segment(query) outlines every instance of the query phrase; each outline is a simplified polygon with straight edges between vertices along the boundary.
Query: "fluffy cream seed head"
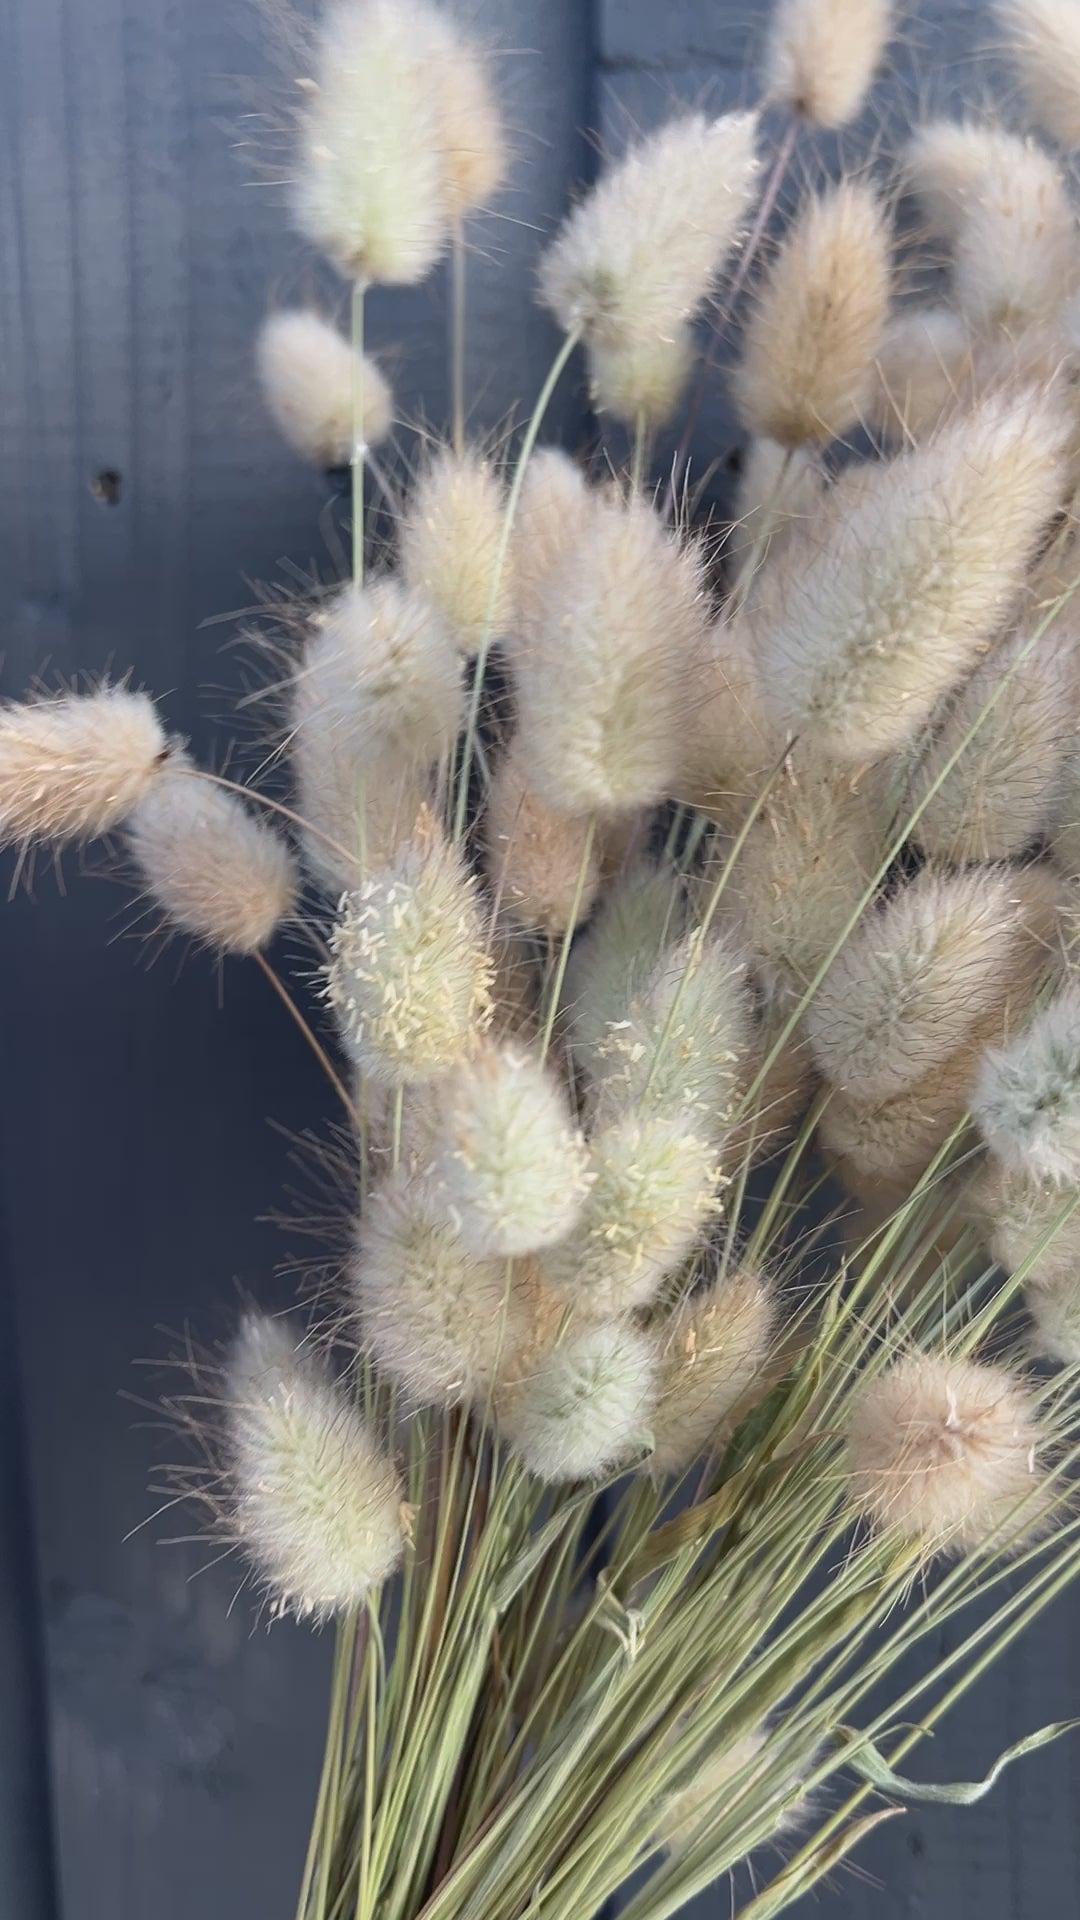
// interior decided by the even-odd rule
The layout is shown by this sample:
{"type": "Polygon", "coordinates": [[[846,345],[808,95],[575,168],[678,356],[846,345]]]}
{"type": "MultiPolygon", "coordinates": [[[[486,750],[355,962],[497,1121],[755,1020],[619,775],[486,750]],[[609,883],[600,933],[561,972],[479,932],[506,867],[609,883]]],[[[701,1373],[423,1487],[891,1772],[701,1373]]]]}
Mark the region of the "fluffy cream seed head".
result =
{"type": "Polygon", "coordinates": [[[595,1316],[619,1316],[649,1304],[697,1245],[719,1205],[714,1151],[705,1129],[695,1125],[695,1116],[651,1115],[640,1119],[632,1114],[607,1124],[590,1138],[588,1163],[592,1184],[574,1232],[543,1256],[545,1279],[572,1304],[595,1316]]]}
{"type": "Polygon", "coordinates": [[[248,955],[264,947],[295,904],[296,876],[293,858],[284,840],[230,792],[199,776],[186,754],[174,753],[129,815],[126,828],[127,843],[148,894],[172,926],[211,947],[248,955]]]}
{"type": "Polygon", "coordinates": [[[977,122],[944,120],[927,122],[916,130],[905,153],[904,170],[909,188],[916,197],[928,236],[952,246],[959,237],[969,207],[989,183],[1005,184],[1011,174],[1022,171],[1031,142],[1000,127],[977,122]]]}
{"type": "Polygon", "coordinates": [[[950,707],[908,789],[907,804],[923,807],[911,833],[926,853],[957,863],[995,860],[1019,855],[1043,834],[1053,817],[1065,757],[1080,716],[1080,671],[1077,653],[1077,625],[1065,615],[1036,640],[1024,629],[985,658],[950,707]],[[992,708],[987,702],[1002,687],[992,708]]]}
{"type": "MultiPolygon", "coordinates": [[[[285,440],[298,453],[321,467],[332,468],[350,463],[354,434],[353,382],[355,358],[351,345],[334,325],[313,309],[294,309],[270,315],[258,334],[256,353],[258,375],[269,410],[285,440]]],[[[371,357],[364,354],[360,376],[362,437],[367,446],[376,446],[388,435],[392,422],[392,396],[387,382],[371,357]]]]}
{"type": "Polygon", "coordinates": [[[990,1148],[1004,1166],[1035,1178],[1069,1185],[1080,1183],[1080,990],[1066,986],[1005,1049],[987,1056],[972,1103],[973,1114],[990,1148]]]}
{"type": "Polygon", "coordinates": [[[1074,0],[993,0],[993,9],[1002,30],[1005,45],[1017,68],[1027,100],[1039,124],[1063,147],[1071,152],[1080,146],[1080,18],[1074,0]]]}
{"type": "Polygon", "coordinates": [[[980,1020],[1025,985],[1044,951],[1045,927],[1029,928],[1030,890],[1018,871],[1005,867],[939,874],[928,868],[859,923],[837,956],[806,1011],[805,1028],[817,1065],[831,1084],[870,1104],[892,1099],[950,1060],[980,1020]]]}
{"type": "Polygon", "coordinates": [[[448,1071],[470,1048],[490,1017],[491,962],[485,945],[475,881],[466,871],[457,850],[445,842],[432,817],[425,813],[389,865],[368,875],[357,889],[345,896],[331,938],[325,990],[346,1043],[363,1072],[396,1086],[432,1079],[448,1071]]]}
{"type": "Polygon", "coordinates": [[[583,815],[623,811],[653,803],[672,791],[680,763],[682,726],[690,705],[695,663],[704,643],[706,610],[701,555],[669,532],[649,504],[637,497],[625,502],[611,496],[596,500],[572,551],[548,578],[532,617],[524,623],[512,654],[524,777],[533,791],[556,810],[583,815]]]}
{"type": "Polygon", "coordinates": [[[556,1077],[532,1049],[510,1042],[483,1046],[446,1078],[438,1090],[439,1130],[433,1169],[442,1184],[446,1207],[465,1244],[481,1256],[521,1256],[551,1245],[573,1230],[590,1184],[584,1143],[572,1119],[566,1094],[556,1077]]]}
{"type": "Polygon", "coordinates": [[[540,1359],[519,1390],[509,1398],[503,1420],[506,1436],[534,1476],[555,1483],[601,1477],[647,1446],[656,1384],[656,1357],[652,1340],[631,1326],[618,1323],[605,1323],[579,1331],[572,1329],[540,1359]]]}
{"type": "Polygon", "coordinates": [[[790,1767],[785,1777],[767,1784],[764,1777],[770,1770],[770,1730],[765,1726],[750,1731],[706,1759],[688,1784],[666,1798],[656,1822],[656,1834],[673,1854],[683,1854],[703,1839],[714,1818],[723,1814],[734,1796],[753,1793],[755,1805],[764,1798],[775,1815],[769,1838],[773,1842],[794,1829],[807,1811],[808,1796],[799,1793],[799,1775],[790,1767]]]}
{"type": "MultiPolygon", "coordinates": [[[[1070,742],[1060,769],[1060,774],[1053,812],[1051,846],[1056,867],[1070,880],[1080,880],[1080,736],[1070,742]]],[[[1069,621],[1069,612],[1063,617],[1069,621]]],[[[1076,610],[1080,614],[1080,602],[1076,610]]]]}
{"type": "Polygon", "coordinates": [[[837,128],[851,121],[860,111],[892,28],[892,0],[776,0],[764,62],[764,82],[768,98],[822,128],[837,128]]]}
{"type": "Polygon", "coordinates": [[[0,845],[15,846],[44,842],[87,841],[112,830],[124,820],[149,789],[165,761],[168,744],[152,701],[145,694],[107,685],[88,695],[73,694],[0,705],[0,845]]]}
{"type": "Polygon", "coordinates": [[[497,642],[512,625],[514,604],[511,566],[508,554],[498,566],[506,504],[503,485],[492,462],[471,448],[459,453],[443,447],[422,471],[400,529],[400,562],[405,581],[429,600],[444,620],[460,653],[475,655],[486,641],[497,642]]]}
{"type": "Polygon", "coordinates": [[[656,1473],[682,1473],[715,1445],[741,1409],[749,1404],[759,1386],[771,1352],[776,1322],[776,1303],[770,1288],[757,1274],[742,1270],[712,1283],[706,1290],[690,1294],[661,1325],[659,1386],[653,1425],[655,1444],[652,1465],[656,1473]]]}
{"type": "Polygon", "coordinates": [[[1007,173],[993,173],[979,180],[965,200],[954,244],[953,295],[960,312],[981,328],[1005,328],[1016,333],[1029,326],[1057,321],[1065,302],[1080,284],[1080,248],[1075,215],[1058,165],[1034,143],[1016,141],[1007,173]]]}
{"type": "Polygon", "coordinates": [[[358,1316],[361,1339],[382,1372],[403,1385],[412,1403],[445,1406],[481,1399],[493,1385],[501,1360],[517,1349],[525,1335],[522,1302],[509,1281],[506,1260],[478,1260],[464,1244],[447,1216],[443,1195],[430,1178],[397,1171],[377,1185],[363,1208],[348,1277],[350,1301],[358,1316]]]}
{"type": "Polygon", "coordinates": [[[1080,1293],[1074,1268],[1067,1280],[1052,1287],[1040,1287],[1031,1294],[1028,1303],[1032,1321],[1031,1350],[1038,1356],[1072,1367],[1080,1363],[1080,1293]]]}
{"type": "Polygon", "coordinates": [[[592,369],[600,401],[634,423],[640,410],[653,423],[663,418],[681,389],[687,358],[686,324],[705,302],[749,211],[759,168],[755,152],[757,117],[752,114],[730,114],[712,122],[697,113],[659,128],[603,173],[597,185],[569,217],[541,263],[540,295],[567,333],[581,329],[590,348],[598,350],[592,369]]]}
{"type": "MultiPolygon", "coordinates": [[[[551,579],[564,560],[574,552],[582,538],[595,500],[599,497],[588,485],[579,464],[560,449],[545,446],[532,455],[525,473],[511,535],[512,577],[517,621],[526,632],[542,614],[551,579]]],[[[521,648],[511,635],[511,658],[521,648]]]]}
{"type": "Polygon", "coordinates": [[[973,366],[973,350],[969,323],[948,307],[901,309],[888,322],[877,354],[872,390],[866,409],[866,424],[886,440],[917,442],[934,430],[963,397],[968,397],[973,366]]]}
{"type": "Polygon", "coordinates": [[[403,1553],[402,1489],[394,1468],[377,1447],[353,1405],[311,1356],[301,1352],[284,1323],[253,1315],[245,1321],[230,1353],[226,1377],[225,1463],[229,1493],[228,1523],[281,1610],[327,1618],[357,1605],[392,1573],[403,1553]]]}
{"type": "Polygon", "coordinates": [[[790,542],[768,579],[773,592],[757,602],[765,693],[776,721],[836,762],[854,765],[899,747],[925,723],[939,699],[973,667],[1020,588],[1028,563],[1065,493],[1070,422],[1052,394],[1028,389],[990,397],[969,415],[948,423],[933,439],[878,468],[857,468],[836,482],[825,524],[790,542]]]}
{"type": "MultiPolygon", "coordinates": [[[[732,530],[726,540],[724,550],[733,584],[739,584],[751,559],[763,565],[768,556],[777,552],[790,532],[801,521],[807,520],[820,507],[826,480],[818,456],[806,448],[789,448],[763,437],[753,437],[746,449],[734,503],[732,530]]],[[[738,722],[738,707],[733,717],[738,722]]]]}
{"type": "Polygon", "coordinates": [[[978,1228],[995,1262],[1011,1275],[1024,1266],[1029,1306],[1037,1290],[1074,1288],[1080,1268],[1080,1205],[1073,1205],[1072,1191],[1051,1181],[1036,1179],[991,1160],[975,1179],[965,1198],[965,1210],[978,1228]]]}
{"type": "Polygon", "coordinates": [[[302,234],[326,253],[349,279],[363,283],[413,284],[425,278],[447,242],[451,199],[442,140],[442,83],[438,58],[444,40],[442,16],[422,0],[335,0],[320,21],[315,42],[313,80],[299,118],[299,141],[293,197],[294,217],[302,234]]]}
{"type": "Polygon", "coordinates": [[[412,766],[430,766],[450,751],[457,737],[465,709],[461,667],[445,625],[430,600],[388,578],[366,587],[346,585],[318,616],[318,634],[300,671],[337,680],[350,707],[351,732],[363,760],[384,756],[412,766]]]}
{"type": "Polygon", "coordinates": [[[555,811],[530,790],[523,769],[519,743],[513,740],[494,770],[483,820],[486,870],[491,891],[509,917],[522,927],[548,935],[560,935],[589,915],[601,886],[601,848],[588,819],[555,811]]]}
{"type": "Polygon", "coordinates": [[[882,342],[890,295],[890,232],[881,201],[867,184],[851,179],[807,200],[787,233],[759,295],[745,331],[742,357],[733,386],[743,419],[751,431],[789,448],[831,441],[849,432],[862,418],[873,388],[873,367],[882,342]]]}
{"type": "Polygon", "coordinates": [[[638,861],[605,893],[589,926],[572,946],[564,980],[563,1011],[570,1028],[570,1040],[578,1063],[584,1066],[607,1036],[610,1023],[624,1021],[635,997],[644,989],[669,945],[681,937],[685,920],[686,904],[678,872],[667,866],[638,861]]]}
{"type": "Polygon", "coordinates": [[[500,105],[492,83],[490,58],[482,48],[464,38],[446,13],[438,16],[438,44],[433,40],[429,47],[436,85],[439,137],[448,210],[455,223],[486,207],[503,182],[508,160],[500,105]]]}
{"type": "Polygon", "coordinates": [[[935,1354],[910,1354],[862,1380],[852,1396],[847,1439],[851,1502],[877,1526],[936,1549],[974,1549],[997,1533],[1030,1524],[1038,1511],[1043,1440],[1034,1406],[1025,1385],[998,1366],[935,1354]]]}

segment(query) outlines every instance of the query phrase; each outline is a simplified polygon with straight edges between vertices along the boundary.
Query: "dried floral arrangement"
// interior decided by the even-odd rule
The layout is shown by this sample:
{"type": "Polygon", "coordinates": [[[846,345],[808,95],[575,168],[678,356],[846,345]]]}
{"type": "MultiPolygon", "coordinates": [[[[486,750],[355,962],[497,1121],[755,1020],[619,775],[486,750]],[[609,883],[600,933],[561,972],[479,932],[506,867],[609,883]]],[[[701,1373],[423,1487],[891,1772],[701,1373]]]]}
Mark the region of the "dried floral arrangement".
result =
{"type": "Polygon", "coordinates": [[[859,112],[895,27],[887,0],[778,0],[755,111],[678,117],[606,166],[539,259],[539,292],[564,341],[512,453],[470,443],[463,375],[465,228],[499,193],[505,142],[489,59],[432,0],[330,0],[296,70],[294,220],[351,285],[351,339],[315,310],[276,313],[257,342],[262,385],[281,430],[316,463],[352,466],[353,571],[289,615],[279,744],[267,786],[234,787],[167,737],[150,697],[121,682],[0,711],[0,828],[20,850],[111,836],[165,922],[215,951],[257,959],[282,927],[305,939],[319,1004],[284,994],[328,1073],[349,1200],[346,1250],[329,1285],[287,1322],[255,1314],[171,1407],[192,1451],[172,1482],[245,1559],[270,1608],[335,1623],[329,1731],[298,1920],[580,1920],[626,1887],[628,1920],[660,1920],[755,1854],[743,1920],[784,1911],[914,1789],[903,1757],[1080,1568],[1080,1236],[1080,603],[1076,504],[1080,473],[1080,245],[1068,160],[1080,147],[1080,19],[1071,0],[997,0],[997,20],[1039,137],[988,118],[915,127],[895,178],[862,171],[806,194],[779,231],[775,215],[801,128],[842,128],[859,112]],[[406,482],[389,454],[394,397],[363,344],[370,289],[419,283],[449,248],[456,296],[452,427],[406,482]],[[655,429],[689,418],[721,337],[749,446],[731,522],[696,527],[685,456],[654,472],[655,429]],[[593,473],[543,438],[545,410],[580,349],[597,411],[627,427],[631,458],[593,473]],[[898,298],[898,190],[919,206],[918,247],[943,267],[935,305],[898,298]],[[394,524],[384,552],[365,537],[365,485],[380,489],[394,524]],[[979,1595],[979,1623],[941,1660],[939,1628],[979,1595]],[[896,1679],[910,1649],[926,1655],[917,1685],[896,1679]]]}

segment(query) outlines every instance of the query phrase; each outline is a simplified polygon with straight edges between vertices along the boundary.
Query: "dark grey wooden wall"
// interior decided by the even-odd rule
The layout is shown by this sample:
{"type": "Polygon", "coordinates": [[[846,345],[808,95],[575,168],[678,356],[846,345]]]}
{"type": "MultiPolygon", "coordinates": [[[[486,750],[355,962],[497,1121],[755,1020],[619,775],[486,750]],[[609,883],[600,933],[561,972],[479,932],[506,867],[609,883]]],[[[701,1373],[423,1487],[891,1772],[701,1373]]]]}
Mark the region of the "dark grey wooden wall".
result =
{"type": "MultiPolygon", "coordinates": [[[[144,1388],[134,1361],[163,1352],[162,1326],[218,1333],[242,1289],[277,1303],[279,1236],[260,1223],[289,1177],[286,1137],[324,1114],[320,1079],[261,979],[234,966],[143,964],[116,887],[68,862],[6,908],[0,939],[0,1907],[1,1920],[230,1920],[291,1915],[323,1715],[326,1645],[288,1626],[255,1632],[226,1567],[199,1574],[204,1550],[156,1545],[145,1488],[160,1442],[121,1395],[144,1388]]],[[[249,580],[274,578],[283,560],[325,563],[321,486],[282,450],[261,417],[250,372],[250,338],[269,302],[309,287],[312,273],[251,153],[233,151],[252,80],[270,87],[258,18],[247,0],[0,0],[0,598],[4,692],[20,693],[35,673],[133,667],[204,753],[221,749],[238,666],[211,619],[250,600],[249,580]],[[105,470],[121,477],[118,504],[103,505],[94,483],[105,470]]],[[[513,194],[473,264],[469,378],[479,420],[492,425],[538,385],[551,339],[529,296],[537,240],[591,163],[585,128],[616,145],[629,122],[649,125],[677,98],[736,99],[765,8],[701,0],[466,0],[493,44],[506,49],[518,153],[513,194]]],[[[818,1904],[824,1913],[1013,1920],[1076,1911],[1080,1882],[1073,1818],[1080,1792],[1080,1748],[1065,1746],[1015,1772],[977,1812],[921,1817],[888,1833],[818,1904]]],[[[921,1763],[944,1775],[980,1772],[1002,1746],[1045,1719],[1080,1711],[1077,1602],[1067,1603],[953,1722],[921,1763]]],[[[439,280],[416,295],[374,298],[371,323],[410,413],[439,418],[444,405],[445,289],[439,280]]],[[[978,89],[981,67],[952,59],[977,37],[979,6],[938,0],[908,36],[937,85],[978,89]]],[[[571,436],[585,423],[569,395],[560,425],[571,436]]],[[[715,411],[703,423],[706,447],[728,430],[715,411]]],[[[727,1911],[723,1890],[701,1903],[703,1915],[727,1911]]]]}

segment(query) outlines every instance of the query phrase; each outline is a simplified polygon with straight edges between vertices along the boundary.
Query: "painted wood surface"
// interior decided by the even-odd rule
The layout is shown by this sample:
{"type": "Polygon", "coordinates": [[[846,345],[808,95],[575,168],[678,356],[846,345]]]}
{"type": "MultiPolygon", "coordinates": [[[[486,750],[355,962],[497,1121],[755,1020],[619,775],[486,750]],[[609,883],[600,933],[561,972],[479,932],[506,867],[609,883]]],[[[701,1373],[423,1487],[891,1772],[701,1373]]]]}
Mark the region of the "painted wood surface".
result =
{"type": "MultiPolygon", "coordinates": [[[[228,1564],[207,1569],[204,1547],[159,1545],[145,1488],[162,1444],[133,1400],[154,1397],[164,1378],[134,1363],[225,1328],[240,1296],[284,1302],[280,1233],[265,1221],[291,1177],[291,1141],[327,1111],[319,1076],[263,981],[237,966],[145,958],[121,889],[70,859],[6,909],[0,950],[0,1670],[0,1914],[13,1920],[288,1920],[322,1731],[327,1647],[305,1632],[254,1629],[228,1564]]],[[[0,606],[4,692],[21,693],[34,676],[132,668],[203,754],[222,754],[242,667],[221,618],[291,566],[328,568],[324,488],[278,444],[260,412],[251,371],[251,334],[269,306],[322,283],[289,231],[256,119],[282,83],[267,59],[262,24],[247,0],[0,0],[0,606]]],[[[513,188],[471,262],[469,379],[477,424],[496,429],[541,383],[553,338],[530,293],[539,240],[591,164],[586,129],[610,145],[678,99],[739,99],[764,8],[702,0],[467,0],[494,46],[506,50],[516,148],[513,188]]],[[[1078,1910],[1080,1751],[1068,1745],[1025,1764],[976,1812],[923,1815],[888,1830],[816,1905],[825,1915],[1016,1920],[1078,1910]]],[[[979,1774],[1002,1746],[1044,1720],[1080,1711],[1080,1644],[1075,1601],[1067,1601],[919,1759],[940,1777],[979,1774]]],[[[370,327],[411,419],[440,419],[445,404],[446,287],[439,277],[418,294],[373,297],[370,327]]],[[[908,38],[941,93],[979,89],[978,6],[940,0],[908,38]]],[[[731,422],[710,403],[698,448],[702,462],[727,443],[731,422]]],[[[558,425],[572,441],[588,424],[570,395],[558,425]]],[[[729,1910],[722,1888],[699,1903],[702,1916],[729,1910]]]]}

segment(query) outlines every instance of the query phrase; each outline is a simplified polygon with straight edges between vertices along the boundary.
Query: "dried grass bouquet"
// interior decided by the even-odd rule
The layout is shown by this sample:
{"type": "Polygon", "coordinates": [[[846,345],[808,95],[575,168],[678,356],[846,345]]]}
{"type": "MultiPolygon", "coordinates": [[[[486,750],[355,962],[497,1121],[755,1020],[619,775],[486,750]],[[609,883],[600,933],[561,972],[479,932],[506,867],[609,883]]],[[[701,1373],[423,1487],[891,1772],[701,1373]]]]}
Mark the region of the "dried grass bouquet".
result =
{"type": "Polygon", "coordinates": [[[1073,0],[998,0],[997,17],[1039,137],[990,119],[919,124],[890,177],[879,158],[779,212],[804,130],[845,128],[860,110],[895,26],[887,0],[778,0],[755,111],[678,117],[607,165],[539,258],[539,297],[562,327],[563,345],[516,443],[473,444],[464,379],[466,233],[500,191],[506,144],[490,60],[432,0],[329,0],[296,70],[292,217],[351,286],[351,338],[316,310],[277,312],[257,341],[265,398],[287,438],[323,467],[352,466],[352,572],[268,616],[263,653],[278,729],[261,781],[240,785],[195,764],[144,694],[121,681],[0,711],[0,828],[21,851],[111,837],[164,925],[267,970],[320,1058],[336,1108],[326,1148],[347,1199],[333,1275],[289,1322],[253,1313],[170,1403],[191,1453],[169,1478],[245,1562],[267,1609],[333,1623],[336,1643],[326,1754],[297,1920],[583,1920],[627,1887],[627,1920],[661,1920],[755,1853],[742,1920],[769,1920],[817,1882],[909,1791],[904,1755],[1080,1568],[1080,601],[1080,242],[1069,157],[1080,147],[1080,21],[1073,0]],[[387,381],[364,349],[364,304],[383,284],[417,285],[449,249],[454,293],[451,430],[407,470],[387,381]],[[703,386],[724,377],[749,439],[734,515],[706,526],[686,452],[703,386]],[[586,464],[542,440],[548,401],[580,354],[615,455],[586,464]],[[291,994],[266,952],[282,929],[305,955],[291,994]],[[942,1659],[939,1632],[976,1595],[980,1622],[942,1659]],[[658,471],[655,434],[673,427],[683,442],[658,471]],[[916,1685],[896,1678],[910,1649],[923,1656],[916,1685]]]}

